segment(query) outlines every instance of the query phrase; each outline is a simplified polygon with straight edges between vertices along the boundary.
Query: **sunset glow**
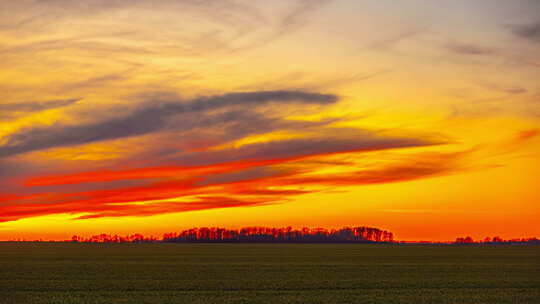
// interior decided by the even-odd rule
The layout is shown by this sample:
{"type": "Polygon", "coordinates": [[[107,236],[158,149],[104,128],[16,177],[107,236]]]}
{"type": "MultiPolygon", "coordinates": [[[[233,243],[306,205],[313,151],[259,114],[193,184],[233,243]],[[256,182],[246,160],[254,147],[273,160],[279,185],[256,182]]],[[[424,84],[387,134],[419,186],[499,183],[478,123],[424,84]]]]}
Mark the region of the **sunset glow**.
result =
{"type": "Polygon", "coordinates": [[[190,1],[21,0],[0,2],[0,240],[29,239],[66,240],[74,234],[88,236],[101,233],[157,235],[194,227],[319,227],[370,226],[393,232],[396,239],[445,241],[466,234],[478,239],[491,235],[506,238],[540,236],[540,1],[462,0],[441,4],[436,1],[354,1],[350,0],[240,1],[228,0],[190,1]]]}

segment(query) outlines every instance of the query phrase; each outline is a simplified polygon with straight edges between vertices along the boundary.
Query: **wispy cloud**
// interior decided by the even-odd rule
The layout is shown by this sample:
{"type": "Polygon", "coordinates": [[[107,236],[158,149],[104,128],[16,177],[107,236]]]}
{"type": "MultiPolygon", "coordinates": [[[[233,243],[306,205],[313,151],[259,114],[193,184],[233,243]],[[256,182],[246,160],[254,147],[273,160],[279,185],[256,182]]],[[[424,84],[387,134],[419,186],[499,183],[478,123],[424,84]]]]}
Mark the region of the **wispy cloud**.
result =
{"type": "Polygon", "coordinates": [[[63,107],[73,104],[81,100],[82,99],[76,98],[69,99],[60,99],[54,100],[36,101],[14,102],[8,103],[4,103],[0,104],[0,111],[2,115],[6,115],[15,112],[34,112],[63,107]]]}
{"type": "Polygon", "coordinates": [[[473,44],[459,43],[454,42],[446,45],[446,47],[448,50],[458,54],[467,55],[491,55],[496,54],[496,50],[492,48],[473,44]]]}

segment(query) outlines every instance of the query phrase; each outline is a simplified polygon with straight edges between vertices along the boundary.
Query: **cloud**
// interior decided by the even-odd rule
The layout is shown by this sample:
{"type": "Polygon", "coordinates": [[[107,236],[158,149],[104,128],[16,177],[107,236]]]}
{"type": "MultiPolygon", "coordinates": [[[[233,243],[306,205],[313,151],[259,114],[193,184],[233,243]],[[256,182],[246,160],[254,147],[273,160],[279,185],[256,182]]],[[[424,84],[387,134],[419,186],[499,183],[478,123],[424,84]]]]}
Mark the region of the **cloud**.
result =
{"type": "Polygon", "coordinates": [[[79,216],[75,219],[87,219],[105,217],[134,216],[149,216],[153,215],[201,210],[207,210],[221,208],[248,207],[258,206],[276,201],[273,199],[242,200],[229,197],[217,197],[199,196],[196,201],[182,202],[183,201],[173,202],[168,202],[157,204],[152,204],[135,206],[129,204],[112,206],[112,208],[107,208],[102,212],[94,212],[88,215],[79,216]]]}
{"type": "Polygon", "coordinates": [[[424,27],[414,27],[416,28],[409,29],[402,31],[398,32],[383,38],[368,45],[367,48],[379,51],[387,51],[392,49],[396,45],[402,42],[416,37],[419,35],[424,34],[428,29],[424,27]]]}
{"type": "Polygon", "coordinates": [[[237,199],[228,197],[210,196],[204,196],[200,195],[195,200],[185,201],[170,201],[158,203],[140,204],[86,204],[75,201],[75,202],[52,204],[42,203],[30,204],[26,206],[18,206],[4,207],[0,204],[0,222],[6,222],[28,217],[61,213],[84,214],[74,218],[79,220],[104,217],[139,216],[148,216],[162,214],[221,208],[226,208],[256,206],[270,203],[276,200],[271,198],[261,199],[237,199]]]}
{"type": "Polygon", "coordinates": [[[81,100],[77,98],[73,98],[71,99],[64,99],[41,101],[30,101],[24,102],[8,103],[0,104],[0,113],[4,115],[21,112],[36,112],[51,109],[63,107],[73,104],[81,100]]]}
{"type": "Polygon", "coordinates": [[[294,32],[306,24],[311,13],[312,13],[331,1],[332,0],[298,0],[292,8],[282,16],[274,33],[269,36],[264,38],[261,42],[252,46],[259,46],[270,42],[284,35],[294,32]]]}
{"type": "Polygon", "coordinates": [[[455,43],[451,43],[446,45],[446,48],[451,51],[455,53],[466,55],[490,55],[495,53],[495,50],[491,48],[472,44],[455,43]]]}
{"type": "Polygon", "coordinates": [[[299,158],[291,162],[286,170],[279,166],[291,160],[282,160],[271,162],[253,162],[246,165],[235,163],[218,164],[204,168],[155,168],[136,171],[92,172],[62,178],[58,177],[54,182],[83,182],[99,176],[103,181],[108,173],[110,178],[120,178],[159,176],[169,178],[156,180],[140,185],[110,189],[101,189],[70,193],[48,192],[23,195],[15,195],[5,194],[0,196],[0,221],[10,221],[28,217],[60,213],[77,214],[79,219],[116,216],[143,216],[167,213],[223,208],[254,206],[288,201],[293,196],[320,191],[324,188],[340,186],[354,186],[407,181],[453,173],[463,170],[458,163],[466,153],[425,153],[410,156],[410,159],[382,166],[365,169],[360,167],[351,172],[322,174],[314,172],[318,169],[297,167],[299,158]]]}
{"type": "Polygon", "coordinates": [[[516,140],[521,141],[527,141],[531,139],[536,137],[536,136],[540,135],[540,129],[527,129],[529,130],[524,130],[517,133],[516,140]]]}
{"type": "MultiPolygon", "coordinates": [[[[292,162],[312,160],[317,157],[335,154],[386,150],[400,148],[429,146],[437,143],[426,140],[405,138],[378,137],[373,134],[358,131],[354,133],[347,129],[333,129],[337,133],[349,133],[347,137],[341,136],[292,139],[250,144],[241,147],[216,150],[185,152],[168,156],[157,153],[144,155],[149,163],[152,159],[170,165],[118,170],[109,169],[114,165],[109,166],[106,170],[59,175],[43,176],[28,179],[25,183],[26,186],[68,185],[82,183],[124,180],[147,179],[178,178],[211,174],[214,177],[205,180],[202,184],[210,184],[213,180],[222,182],[236,180],[246,176],[259,178],[263,175],[275,175],[275,170],[258,169],[247,172],[248,168],[257,168],[292,162]]],[[[316,167],[321,167],[328,164],[320,161],[315,163],[316,167]]],[[[331,166],[336,162],[329,162],[331,166]]]]}
{"type": "Polygon", "coordinates": [[[509,27],[512,33],[521,38],[527,39],[534,42],[540,42],[540,21],[539,21],[527,24],[518,24],[510,25],[509,27]]]}
{"type": "Polygon", "coordinates": [[[228,162],[240,159],[245,160],[276,159],[275,160],[299,159],[306,158],[315,155],[328,155],[338,153],[342,153],[364,151],[373,151],[409,147],[429,146],[430,145],[437,144],[426,140],[412,138],[386,137],[381,137],[366,131],[358,131],[354,132],[348,129],[336,129],[329,130],[337,134],[340,132],[345,134],[326,137],[320,137],[304,138],[257,143],[243,146],[235,149],[228,149],[213,151],[189,152],[182,153],[170,157],[166,160],[173,163],[194,164],[203,165],[217,162],[228,162]]]}
{"type": "MultiPolygon", "coordinates": [[[[23,129],[7,136],[5,145],[0,146],[0,157],[5,157],[21,153],[57,147],[77,145],[106,140],[116,139],[156,132],[165,128],[169,118],[176,114],[180,114],[211,111],[219,109],[238,107],[242,109],[251,109],[271,103],[280,104],[288,103],[325,105],[337,102],[339,98],[335,95],[297,91],[259,91],[257,92],[244,92],[202,97],[197,98],[184,102],[180,100],[150,100],[144,102],[126,115],[78,125],[64,125],[58,124],[50,126],[39,126],[23,129]]],[[[232,115],[227,119],[235,121],[236,116],[232,115]]],[[[120,109],[119,108],[119,113],[127,110],[120,109]]]]}
{"type": "Polygon", "coordinates": [[[127,29],[122,32],[138,45],[143,41],[151,41],[160,54],[199,56],[203,54],[228,54],[232,52],[244,51],[265,45],[284,35],[294,32],[306,24],[311,13],[330,0],[297,0],[269,6],[262,2],[226,0],[210,0],[206,1],[192,0],[163,0],[157,1],[135,0],[130,1],[116,0],[86,0],[82,3],[66,0],[50,0],[28,1],[21,0],[16,3],[0,3],[0,30],[15,37],[26,34],[45,33],[55,32],[65,21],[81,20],[90,25],[82,31],[94,34],[87,37],[83,36],[56,40],[34,41],[4,51],[19,53],[25,51],[72,48],[86,52],[102,50],[110,55],[118,52],[127,53],[145,53],[151,51],[141,46],[137,47],[128,47],[124,44],[110,44],[101,42],[97,38],[111,36],[109,28],[127,29]],[[95,20],[100,18],[100,14],[113,12],[127,9],[130,14],[146,14],[151,16],[157,12],[168,12],[160,16],[159,21],[148,18],[148,22],[134,25],[130,19],[120,17],[108,20],[111,25],[105,30],[102,22],[96,23],[95,20]],[[154,28],[165,26],[170,30],[156,32],[154,28]],[[174,11],[175,18],[169,18],[168,13],[174,11]],[[177,23],[179,15],[184,22],[177,23]],[[166,41],[174,41],[174,43],[163,43],[166,41]],[[197,26],[191,26],[195,22],[197,26]]]}
{"type": "Polygon", "coordinates": [[[495,155],[514,153],[518,151],[523,150],[526,146],[539,137],[540,133],[540,128],[534,128],[532,129],[527,129],[516,132],[514,136],[505,142],[500,145],[500,150],[495,155]]]}
{"type": "Polygon", "coordinates": [[[493,92],[499,92],[505,94],[514,95],[518,95],[527,93],[529,91],[525,88],[520,86],[505,84],[501,84],[486,82],[479,82],[478,85],[483,88],[493,92]]]}
{"type": "Polygon", "coordinates": [[[372,170],[364,170],[351,173],[341,174],[332,174],[321,176],[311,176],[287,178],[280,181],[276,181],[276,184],[295,185],[306,185],[341,186],[349,186],[358,185],[377,184],[399,182],[408,181],[450,173],[456,170],[452,163],[447,164],[436,162],[420,162],[409,164],[396,166],[392,166],[380,169],[372,170]]]}

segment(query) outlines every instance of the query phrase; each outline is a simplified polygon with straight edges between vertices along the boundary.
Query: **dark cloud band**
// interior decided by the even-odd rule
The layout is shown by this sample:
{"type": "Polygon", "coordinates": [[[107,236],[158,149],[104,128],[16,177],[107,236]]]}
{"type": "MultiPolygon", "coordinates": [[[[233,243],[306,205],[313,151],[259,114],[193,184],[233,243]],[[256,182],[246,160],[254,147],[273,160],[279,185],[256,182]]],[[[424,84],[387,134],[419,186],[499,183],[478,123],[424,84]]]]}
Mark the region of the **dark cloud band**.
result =
{"type": "Polygon", "coordinates": [[[73,99],[65,99],[42,101],[30,101],[26,102],[10,103],[0,104],[0,113],[9,112],[34,112],[46,110],[56,108],[67,106],[76,103],[81,99],[71,98],[73,99]]]}
{"type": "MultiPolygon", "coordinates": [[[[198,112],[209,112],[219,109],[238,107],[242,110],[247,111],[257,107],[271,103],[281,103],[314,104],[323,105],[335,103],[339,99],[337,95],[315,93],[299,91],[259,91],[255,92],[243,92],[203,97],[183,102],[178,100],[148,100],[127,115],[80,125],[62,125],[42,126],[23,129],[7,137],[6,144],[0,147],[0,157],[5,157],[17,154],[56,147],[77,145],[94,142],[147,134],[158,131],[166,127],[168,119],[172,116],[178,114],[198,112]]],[[[234,120],[236,116],[232,115],[228,120],[234,120]]]]}

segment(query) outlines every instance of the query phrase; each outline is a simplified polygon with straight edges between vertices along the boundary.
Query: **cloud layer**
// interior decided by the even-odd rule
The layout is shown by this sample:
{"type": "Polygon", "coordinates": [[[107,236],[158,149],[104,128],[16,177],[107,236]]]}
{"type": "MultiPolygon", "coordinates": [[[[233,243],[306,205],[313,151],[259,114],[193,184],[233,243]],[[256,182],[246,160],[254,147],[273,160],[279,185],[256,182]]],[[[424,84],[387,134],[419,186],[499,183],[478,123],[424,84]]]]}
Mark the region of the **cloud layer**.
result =
{"type": "MultiPolygon", "coordinates": [[[[336,104],[340,99],[337,95],[297,90],[238,92],[184,99],[174,94],[152,94],[139,96],[135,104],[121,108],[117,106],[103,116],[101,108],[84,113],[89,117],[80,123],[41,125],[22,128],[8,135],[0,147],[0,154],[10,166],[5,170],[18,170],[18,179],[3,178],[13,191],[0,194],[0,221],[10,221],[28,217],[60,213],[77,214],[77,218],[84,219],[111,216],[139,216],[207,209],[262,205],[288,201],[292,197],[339,185],[357,185],[409,180],[435,175],[450,170],[438,163],[421,166],[417,164],[320,176],[317,171],[328,167],[345,165],[350,171],[356,164],[347,162],[325,161],[324,158],[406,148],[425,147],[442,143],[433,140],[401,136],[380,135],[375,131],[333,126],[340,119],[297,120],[286,117],[289,108],[297,113],[303,113],[313,108],[326,107],[336,104]],[[37,171],[31,168],[26,171],[14,165],[28,157],[25,153],[63,147],[81,147],[86,144],[125,139],[142,135],[140,152],[105,162],[106,168],[96,170],[68,169],[64,174],[59,167],[37,171]],[[246,139],[251,136],[262,136],[260,141],[235,145],[234,141],[246,139]],[[276,132],[291,132],[291,138],[263,138],[276,132]],[[185,142],[198,137],[205,143],[193,146],[185,145],[185,142]],[[132,164],[124,169],[126,163],[132,164]]],[[[42,107],[29,104],[23,109],[34,109],[42,107]]],[[[63,102],[50,103],[59,107],[63,102]]]]}

